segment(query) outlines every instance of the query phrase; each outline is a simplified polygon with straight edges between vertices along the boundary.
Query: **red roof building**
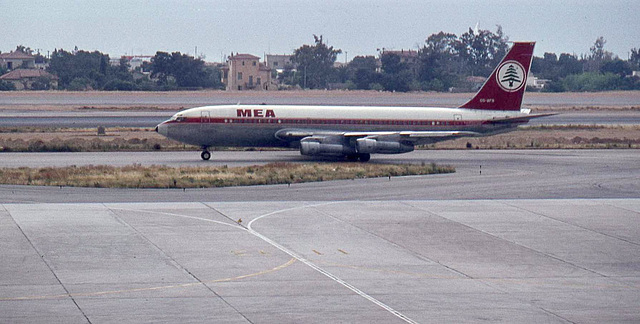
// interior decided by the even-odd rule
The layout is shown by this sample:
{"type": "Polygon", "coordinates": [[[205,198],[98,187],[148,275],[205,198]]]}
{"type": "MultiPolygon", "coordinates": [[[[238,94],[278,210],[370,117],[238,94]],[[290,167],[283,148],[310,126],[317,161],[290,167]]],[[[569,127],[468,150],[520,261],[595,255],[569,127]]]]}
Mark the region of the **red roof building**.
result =
{"type": "Polygon", "coordinates": [[[21,68],[35,68],[35,56],[25,53],[21,51],[14,51],[9,53],[0,53],[0,66],[1,66],[10,70],[21,68]]]}
{"type": "Polygon", "coordinates": [[[49,88],[53,89],[57,88],[58,82],[58,77],[43,70],[39,69],[16,69],[0,76],[0,80],[11,82],[16,86],[16,90],[24,90],[33,89],[33,83],[39,81],[48,80],[49,88]]]}
{"type": "Polygon", "coordinates": [[[271,81],[271,69],[259,61],[261,58],[250,54],[232,54],[228,59],[226,65],[222,67],[222,81],[226,86],[226,90],[270,90],[275,87],[271,81]]]}

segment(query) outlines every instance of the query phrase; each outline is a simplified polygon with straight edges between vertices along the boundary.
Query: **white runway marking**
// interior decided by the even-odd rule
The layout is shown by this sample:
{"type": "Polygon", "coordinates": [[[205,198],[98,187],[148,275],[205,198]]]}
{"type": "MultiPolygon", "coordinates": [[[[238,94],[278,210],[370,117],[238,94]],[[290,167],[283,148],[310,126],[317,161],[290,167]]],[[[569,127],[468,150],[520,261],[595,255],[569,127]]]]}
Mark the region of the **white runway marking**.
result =
{"type": "Polygon", "coordinates": [[[246,230],[247,229],[234,223],[228,223],[209,219],[205,218],[191,216],[179,214],[164,212],[155,211],[139,209],[132,209],[113,207],[108,207],[109,209],[136,212],[143,212],[171,216],[176,217],[185,218],[210,222],[222,225],[230,226],[234,228],[242,230],[246,230]]]}
{"type": "Polygon", "coordinates": [[[305,258],[292,251],[252,229],[252,224],[256,221],[265,217],[284,212],[293,210],[326,205],[336,203],[331,201],[330,203],[326,203],[289,208],[271,212],[257,217],[249,222],[246,229],[252,234],[260,238],[280,250],[334,281],[338,283],[387,311],[397,317],[408,323],[417,323],[417,322],[384,303],[369,295],[363,291],[327,271],[305,258]]]}

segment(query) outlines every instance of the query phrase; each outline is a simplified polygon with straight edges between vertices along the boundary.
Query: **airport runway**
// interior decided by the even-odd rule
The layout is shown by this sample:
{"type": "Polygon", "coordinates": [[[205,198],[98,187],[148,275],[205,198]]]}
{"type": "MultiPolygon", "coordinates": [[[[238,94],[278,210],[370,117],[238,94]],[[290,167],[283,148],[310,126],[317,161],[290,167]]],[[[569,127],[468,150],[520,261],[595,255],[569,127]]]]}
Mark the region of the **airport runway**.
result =
{"type": "MultiPolygon", "coordinates": [[[[457,173],[444,175],[343,181],[244,188],[141,190],[0,186],[0,322],[60,323],[139,322],[315,323],[547,322],[565,323],[640,322],[640,172],[637,167],[640,150],[539,150],[505,151],[464,150],[460,151],[419,151],[397,156],[375,156],[372,162],[435,163],[455,165],[457,173]]],[[[103,153],[1,153],[0,167],[20,165],[40,166],[98,164],[241,165],[279,161],[307,162],[294,151],[270,152],[214,152],[211,162],[200,161],[197,152],[103,153]]]]}

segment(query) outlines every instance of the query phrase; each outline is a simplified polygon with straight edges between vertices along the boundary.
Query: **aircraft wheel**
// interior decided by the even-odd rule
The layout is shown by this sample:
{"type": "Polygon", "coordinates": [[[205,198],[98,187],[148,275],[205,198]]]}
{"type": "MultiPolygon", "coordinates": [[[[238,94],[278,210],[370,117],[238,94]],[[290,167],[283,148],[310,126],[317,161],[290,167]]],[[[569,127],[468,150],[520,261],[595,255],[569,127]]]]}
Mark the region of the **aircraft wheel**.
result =
{"type": "Polygon", "coordinates": [[[358,157],[359,161],[362,162],[368,162],[370,159],[370,154],[366,153],[362,154],[359,154],[358,157]]]}
{"type": "Polygon", "coordinates": [[[205,150],[201,154],[201,158],[204,160],[209,160],[211,156],[211,153],[210,152],[205,150]]]}

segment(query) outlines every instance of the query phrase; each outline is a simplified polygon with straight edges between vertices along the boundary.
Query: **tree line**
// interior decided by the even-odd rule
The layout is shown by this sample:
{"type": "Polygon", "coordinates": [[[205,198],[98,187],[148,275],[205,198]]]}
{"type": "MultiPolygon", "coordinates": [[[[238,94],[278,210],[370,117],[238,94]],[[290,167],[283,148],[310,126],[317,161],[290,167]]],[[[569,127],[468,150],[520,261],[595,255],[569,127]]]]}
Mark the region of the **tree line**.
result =
{"type": "MultiPolygon", "coordinates": [[[[468,77],[473,76],[486,78],[509,50],[508,38],[498,25],[495,31],[470,29],[459,36],[441,31],[427,37],[422,47],[412,53],[411,62],[396,51],[380,51],[379,59],[373,56],[356,56],[347,64],[337,67],[333,64],[342,51],[326,44],[321,36],[314,35],[313,45],[302,45],[294,51],[292,58],[294,66],[285,66],[284,72],[272,74],[283,86],[307,89],[327,89],[339,84],[340,88],[387,91],[471,91],[479,85],[468,77]]],[[[60,89],[75,90],[143,90],[147,91],[187,89],[223,89],[220,67],[207,65],[202,59],[178,52],[169,53],[158,51],[150,60],[132,71],[127,60],[122,58],[119,65],[111,65],[109,56],[98,51],[90,52],[76,49],[70,52],[57,48],[48,60],[49,65],[47,71],[59,77],[58,85],[60,89]]],[[[640,71],[640,49],[632,48],[628,60],[621,59],[605,49],[606,39],[599,37],[590,49],[590,53],[581,55],[546,53],[541,57],[534,57],[530,71],[537,77],[548,81],[542,91],[591,91],[640,89],[640,78],[632,76],[632,71],[640,71]]],[[[24,46],[18,46],[21,51],[32,51],[24,46]]],[[[39,88],[47,89],[46,79],[39,88]]],[[[36,59],[45,60],[39,53],[36,59]]]]}
{"type": "Polygon", "coordinates": [[[554,53],[545,53],[543,57],[534,57],[531,69],[536,76],[550,81],[543,90],[555,92],[570,91],[594,91],[617,90],[635,90],[640,89],[640,80],[637,76],[633,78],[632,71],[640,71],[640,50],[636,48],[632,49],[628,60],[623,60],[617,57],[612,53],[603,49],[606,41],[602,36],[595,40],[589,54],[578,56],[564,53],[558,56],[554,53]]]}
{"type": "Polygon", "coordinates": [[[117,65],[111,65],[108,55],[96,51],[92,52],[77,50],[70,52],[61,49],[54,51],[50,58],[49,65],[47,71],[59,77],[59,88],[70,90],[142,90],[149,91],[186,89],[221,88],[220,73],[219,68],[207,66],[203,60],[178,52],[171,53],[157,52],[150,62],[146,62],[135,70],[131,70],[128,61],[122,57],[117,65]]]}
{"type": "MultiPolygon", "coordinates": [[[[379,61],[373,56],[358,56],[345,66],[334,68],[335,56],[342,51],[328,46],[322,42],[322,37],[315,37],[315,46],[305,45],[294,52],[294,60],[298,65],[298,71],[287,70],[279,76],[281,82],[306,88],[326,88],[333,83],[342,83],[349,89],[396,91],[432,91],[471,90],[479,85],[468,76],[488,77],[509,49],[508,39],[498,25],[496,31],[483,30],[475,31],[471,29],[460,36],[450,33],[440,32],[429,36],[422,47],[416,51],[416,61],[412,63],[403,61],[398,51],[381,52],[379,61]],[[315,69],[324,66],[321,73],[315,69]]],[[[546,80],[546,85],[540,90],[554,92],[575,91],[636,90],[640,89],[640,77],[632,75],[632,71],[640,71],[640,49],[631,49],[629,59],[624,61],[605,49],[606,39],[599,37],[586,55],[545,53],[543,57],[534,57],[530,71],[537,77],[546,80]]]]}
{"type": "Polygon", "coordinates": [[[372,56],[357,56],[345,66],[334,67],[335,58],[341,51],[323,43],[322,37],[315,36],[315,46],[305,45],[294,52],[293,62],[297,64],[297,72],[291,67],[279,76],[281,82],[306,88],[325,88],[334,83],[342,83],[349,89],[396,91],[447,91],[456,87],[465,89],[469,87],[466,76],[487,76],[508,51],[508,40],[499,25],[495,33],[488,30],[474,31],[470,29],[459,37],[454,34],[442,32],[429,36],[422,48],[416,51],[409,61],[396,51],[380,51],[379,60],[372,56]],[[319,66],[325,66],[321,71],[316,71],[319,66]]]}

